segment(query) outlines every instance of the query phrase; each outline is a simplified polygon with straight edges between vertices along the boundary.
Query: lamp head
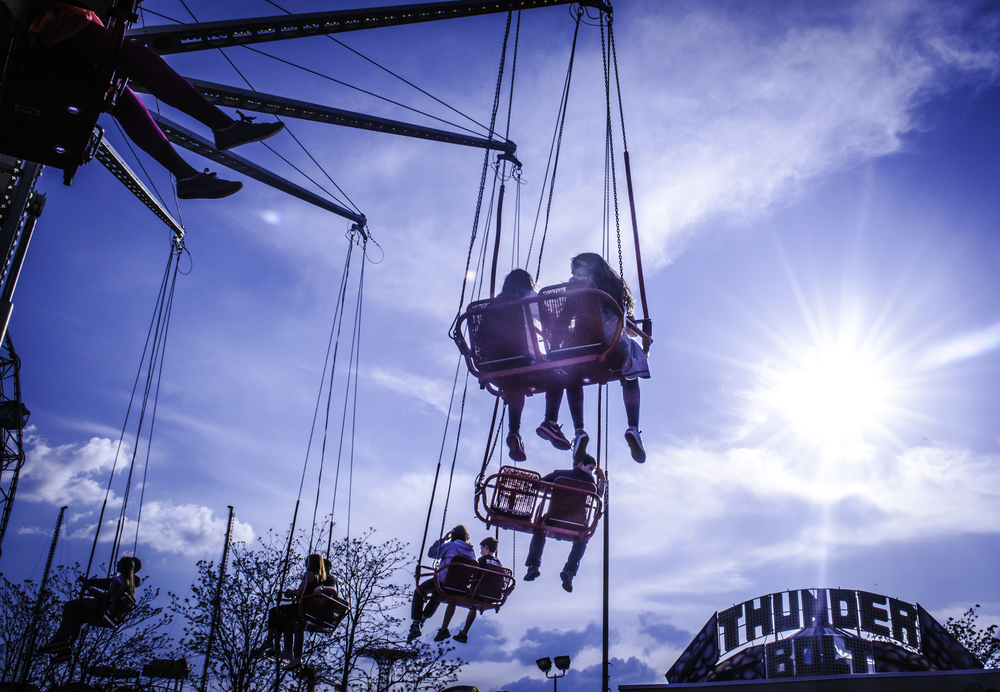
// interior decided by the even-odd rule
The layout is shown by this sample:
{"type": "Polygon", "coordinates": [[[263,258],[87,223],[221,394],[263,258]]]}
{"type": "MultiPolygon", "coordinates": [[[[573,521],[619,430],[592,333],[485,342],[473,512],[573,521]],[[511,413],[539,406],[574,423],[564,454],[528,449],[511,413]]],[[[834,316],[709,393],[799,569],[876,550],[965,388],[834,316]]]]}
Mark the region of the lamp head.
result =
{"type": "Polygon", "coordinates": [[[567,655],[563,656],[559,656],[555,657],[554,661],[556,666],[559,670],[564,671],[568,670],[570,666],[570,656],[567,655]]]}
{"type": "Polygon", "coordinates": [[[536,659],[536,664],[541,671],[546,673],[551,670],[552,664],[552,660],[548,657],[536,659]]]}

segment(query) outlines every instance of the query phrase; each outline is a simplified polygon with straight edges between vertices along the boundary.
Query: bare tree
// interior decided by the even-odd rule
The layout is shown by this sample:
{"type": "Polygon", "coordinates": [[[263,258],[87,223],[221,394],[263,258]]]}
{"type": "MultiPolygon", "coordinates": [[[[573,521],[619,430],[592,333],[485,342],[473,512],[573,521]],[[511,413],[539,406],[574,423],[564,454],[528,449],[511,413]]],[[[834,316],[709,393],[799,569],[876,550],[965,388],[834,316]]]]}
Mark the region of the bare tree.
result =
{"type": "Polygon", "coordinates": [[[996,637],[998,625],[993,624],[983,630],[976,626],[977,614],[975,610],[981,606],[977,604],[958,619],[948,617],[944,627],[964,646],[983,663],[985,668],[997,668],[1000,664],[1000,640],[996,637]]]}
{"type": "MultiPolygon", "coordinates": [[[[67,682],[74,678],[83,683],[91,677],[89,671],[96,666],[139,670],[148,659],[168,656],[173,643],[162,630],[171,623],[171,616],[153,605],[160,590],[141,587],[136,591],[136,606],[116,629],[85,625],[74,647],[72,660],[66,664],[52,665],[50,656],[33,655],[27,679],[43,688],[67,682]]],[[[78,563],[71,566],[58,566],[49,581],[49,592],[43,598],[33,637],[31,625],[38,597],[38,587],[29,579],[18,586],[2,578],[3,603],[0,609],[3,619],[0,623],[0,639],[3,643],[4,680],[19,680],[27,656],[50,637],[61,619],[63,603],[79,597],[82,572],[78,563]]]]}
{"type": "MultiPolygon", "coordinates": [[[[337,577],[342,595],[350,609],[339,627],[331,634],[307,634],[303,651],[303,667],[315,680],[334,681],[343,689],[376,689],[375,681],[361,652],[366,648],[400,645],[403,641],[402,620],[397,613],[408,601],[412,588],[405,583],[407,568],[412,559],[403,543],[393,539],[380,543],[373,540],[374,529],[355,539],[337,541],[331,547],[332,574],[337,577]]],[[[296,683],[280,672],[276,663],[253,656],[253,650],[265,642],[268,609],[274,606],[286,560],[284,542],[271,533],[252,548],[240,543],[232,547],[232,562],[224,580],[221,615],[210,667],[218,688],[233,692],[272,689],[277,678],[279,689],[291,689],[296,683]]],[[[182,646],[191,653],[204,656],[218,581],[218,569],[212,562],[199,562],[199,574],[187,599],[172,594],[171,610],[186,621],[182,646]]],[[[439,645],[418,648],[418,657],[396,672],[415,690],[432,689],[453,681],[463,662],[447,659],[448,647],[439,645]]],[[[295,541],[287,559],[289,565],[300,566],[306,550],[303,542],[295,541]]],[[[283,586],[296,586],[302,570],[293,566],[283,586]]]]}

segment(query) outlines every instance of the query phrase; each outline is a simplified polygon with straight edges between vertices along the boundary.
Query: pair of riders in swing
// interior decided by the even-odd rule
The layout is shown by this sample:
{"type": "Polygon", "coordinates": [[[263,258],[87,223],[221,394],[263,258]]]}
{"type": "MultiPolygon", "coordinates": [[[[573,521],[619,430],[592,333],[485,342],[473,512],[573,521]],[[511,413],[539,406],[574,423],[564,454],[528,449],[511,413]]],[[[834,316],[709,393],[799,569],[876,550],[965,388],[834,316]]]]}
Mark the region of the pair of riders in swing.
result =
{"type": "MultiPolygon", "coordinates": [[[[648,362],[640,344],[632,339],[623,331],[617,345],[617,350],[623,361],[621,380],[624,404],[628,425],[624,435],[632,457],[638,463],[645,463],[646,455],[639,428],[640,392],[638,378],[649,378],[648,362]]],[[[551,390],[545,392],[545,417],[535,432],[559,450],[572,450],[575,464],[586,457],[589,438],[584,426],[584,400],[583,385],[578,383],[566,387],[565,392],[575,430],[573,442],[564,435],[558,422],[558,415],[563,396],[563,388],[551,390]]],[[[621,308],[626,317],[633,316],[634,300],[627,285],[601,256],[595,253],[582,253],[571,260],[571,281],[592,281],[597,288],[610,296],[621,308]]],[[[526,460],[523,440],[519,432],[525,399],[524,391],[511,391],[503,394],[509,411],[509,433],[506,440],[510,458],[516,461],[526,460]]],[[[537,296],[534,279],[523,269],[514,269],[506,277],[501,291],[494,300],[499,302],[517,300],[537,296]]],[[[615,336],[620,317],[601,302],[601,318],[605,338],[610,342],[615,336]]]]}
{"type": "MultiPolygon", "coordinates": [[[[467,529],[462,525],[457,525],[453,530],[433,543],[428,552],[429,557],[440,561],[438,579],[443,582],[447,573],[446,566],[457,556],[475,558],[467,529]]],[[[420,583],[414,591],[411,604],[412,623],[408,637],[408,642],[420,636],[423,624],[436,610],[440,602],[440,595],[434,591],[435,582],[433,578],[420,583]]],[[[572,469],[556,470],[541,478],[542,482],[553,483],[559,478],[567,478],[593,484],[598,495],[604,495],[605,476],[592,455],[585,453],[574,464],[572,469]]],[[[563,590],[573,592],[573,580],[576,575],[587,545],[587,539],[574,541],[566,562],[560,574],[563,590]]],[[[535,531],[532,536],[526,561],[527,572],[523,581],[533,581],[539,577],[542,555],[546,540],[545,531],[535,531]]],[[[497,570],[503,566],[495,554],[499,543],[491,536],[481,541],[481,556],[478,560],[480,567],[497,570]]],[[[433,641],[443,641],[451,636],[448,627],[457,606],[449,604],[441,627],[433,641]]],[[[462,643],[468,642],[468,632],[476,617],[476,608],[470,608],[465,625],[461,631],[452,638],[462,643]]]]}

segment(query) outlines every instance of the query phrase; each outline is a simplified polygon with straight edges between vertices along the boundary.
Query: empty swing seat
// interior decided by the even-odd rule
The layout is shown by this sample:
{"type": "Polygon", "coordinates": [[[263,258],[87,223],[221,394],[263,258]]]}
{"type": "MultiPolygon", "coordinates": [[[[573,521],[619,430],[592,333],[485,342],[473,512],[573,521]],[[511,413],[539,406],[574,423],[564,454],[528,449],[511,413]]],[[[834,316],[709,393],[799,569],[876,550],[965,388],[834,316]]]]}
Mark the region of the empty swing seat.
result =
{"type": "Polygon", "coordinates": [[[557,478],[554,483],[543,481],[537,472],[504,465],[498,473],[489,477],[477,493],[475,507],[476,516],[486,523],[488,528],[492,526],[528,533],[542,532],[547,536],[558,540],[585,541],[592,536],[603,512],[603,504],[594,484],[569,478],[557,478]]]}

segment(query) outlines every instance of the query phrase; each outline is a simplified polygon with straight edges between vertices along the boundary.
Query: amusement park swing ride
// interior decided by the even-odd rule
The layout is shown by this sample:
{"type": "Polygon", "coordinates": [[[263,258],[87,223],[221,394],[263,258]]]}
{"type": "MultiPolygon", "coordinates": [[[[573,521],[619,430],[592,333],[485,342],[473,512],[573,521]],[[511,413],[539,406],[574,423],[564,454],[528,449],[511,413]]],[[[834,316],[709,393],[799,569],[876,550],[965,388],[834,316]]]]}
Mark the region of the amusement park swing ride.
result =
{"type": "MultiPolygon", "coordinates": [[[[136,41],[163,55],[501,12],[508,13],[508,35],[514,10],[573,4],[577,33],[585,16],[600,26],[607,106],[605,230],[604,255],[610,259],[614,227],[617,238],[619,274],[624,274],[613,139],[613,93],[617,93],[643,319],[633,321],[613,299],[591,286],[572,291],[566,285],[544,288],[537,297],[499,308],[489,303],[496,290],[504,180],[520,175],[514,142],[496,135],[495,124],[504,70],[503,55],[491,123],[486,138],[444,131],[193,79],[188,81],[212,104],[486,149],[466,276],[470,276],[491,151],[500,152],[494,165],[494,192],[501,181],[491,271],[476,272],[479,277],[491,276],[488,295],[481,279],[471,292],[480,296],[464,313],[466,278],[452,335],[470,372],[497,400],[482,469],[476,488],[476,514],[489,526],[530,533],[540,531],[557,540],[585,540],[595,533],[607,501],[590,488],[541,481],[534,472],[507,466],[485,480],[499,408],[505,393],[535,394],[572,383],[603,385],[622,376],[614,352],[617,342],[632,335],[648,353],[651,329],[643,283],[610,8],[599,0],[497,0],[489,3],[457,1],[137,29],[128,28],[138,9],[137,0],[117,0],[100,8],[117,43],[111,55],[79,60],[56,59],[29,44],[23,30],[6,37],[9,46],[0,96],[0,148],[6,192],[0,217],[6,262],[3,278],[2,329],[14,375],[0,393],[12,402],[2,422],[16,450],[4,455],[2,540],[23,457],[20,435],[28,414],[20,400],[16,358],[6,329],[13,303],[11,299],[27,246],[46,200],[33,190],[43,165],[61,169],[69,186],[79,166],[96,157],[172,230],[171,262],[183,252],[184,228],[148,190],[105,139],[96,118],[112,106],[129,81],[115,63],[123,41],[136,41]],[[491,345],[489,335],[516,325],[529,327],[540,312],[542,337],[527,352],[503,339],[491,345]],[[613,338],[599,329],[602,304],[609,301],[620,317],[613,338]]],[[[368,239],[366,216],[308,191],[240,157],[218,151],[212,143],[157,114],[151,116],[171,142],[352,222],[351,243],[364,247],[368,239]]],[[[442,570],[417,565],[416,579],[432,575],[444,601],[461,607],[499,610],[515,586],[510,570],[490,574],[473,564],[451,570],[447,579],[437,580],[442,570]]],[[[575,35],[546,177],[551,208],[576,46],[575,35]]],[[[329,632],[343,619],[346,604],[329,599],[305,615],[308,631],[329,632]]],[[[168,262],[157,308],[168,322],[177,266],[168,262]]],[[[604,615],[604,679],[608,681],[608,554],[605,522],[604,615]]],[[[535,257],[540,270],[548,225],[548,210],[535,257]]],[[[479,266],[485,270],[489,231],[481,238],[479,266]]],[[[423,539],[426,544],[437,485],[435,480],[423,539]]],[[[161,345],[167,331],[158,324],[151,343],[161,345]]],[[[157,367],[156,355],[150,355],[147,383],[157,367]]],[[[117,557],[124,506],[113,553],[117,557]]],[[[147,386],[143,410],[151,392],[147,386]]]]}

